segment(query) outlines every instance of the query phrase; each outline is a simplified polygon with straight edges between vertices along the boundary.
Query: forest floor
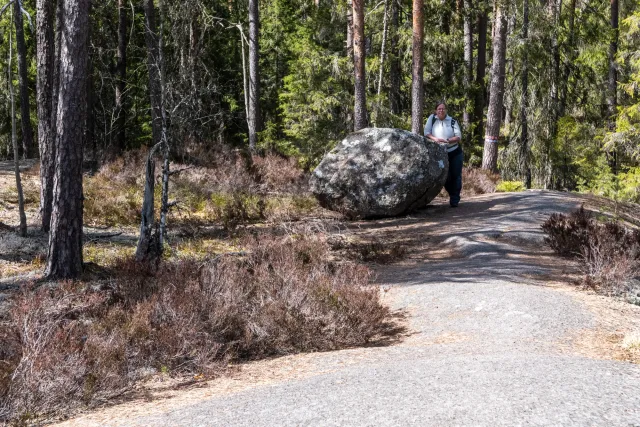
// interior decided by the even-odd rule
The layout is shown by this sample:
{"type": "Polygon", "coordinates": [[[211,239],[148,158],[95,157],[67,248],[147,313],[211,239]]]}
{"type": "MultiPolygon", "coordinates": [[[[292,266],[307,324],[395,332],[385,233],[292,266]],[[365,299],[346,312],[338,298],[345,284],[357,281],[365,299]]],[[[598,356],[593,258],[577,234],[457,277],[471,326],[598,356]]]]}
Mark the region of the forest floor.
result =
{"type": "MultiPolygon", "coordinates": [[[[385,264],[373,264],[384,304],[405,313],[409,332],[394,344],[321,353],[301,354],[242,364],[216,380],[182,384],[162,374],[149,381],[139,399],[98,409],[59,424],[66,426],[149,426],[240,425],[245,426],[302,425],[577,425],[640,426],[640,307],[583,290],[577,285],[581,272],[577,262],[557,257],[545,244],[540,224],[553,212],[570,212],[582,204],[606,216],[619,207],[604,205],[600,199],[574,194],[536,190],[519,193],[502,193],[463,198],[459,208],[452,209],[440,199],[415,214],[399,218],[371,221],[343,222],[329,216],[305,220],[333,238],[335,248],[347,248],[357,243],[365,261],[370,253],[396,247],[401,259],[390,257],[385,264]]],[[[47,239],[33,230],[27,240],[15,240],[7,230],[0,230],[0,292],[8,292],[21,282],[38,276],[47,239]]],[[[102,257],[108,247],[135,246],[135,227],[84,230],[102,257]]],[[[15,210],[7,210],[5,202],[0,215],[1,222],[15,226],[15,210]]],[[[616,213],[637,226],[638,212],[628,208],[616,213]]],[[[30,221],[35,225],[34,206],[30,206],[30,221]]],[[[9,181],[0,183],[0,190],[8,187],[9,181]]],[[[9,179],[0,172],[0,181],[9,179]]]]}

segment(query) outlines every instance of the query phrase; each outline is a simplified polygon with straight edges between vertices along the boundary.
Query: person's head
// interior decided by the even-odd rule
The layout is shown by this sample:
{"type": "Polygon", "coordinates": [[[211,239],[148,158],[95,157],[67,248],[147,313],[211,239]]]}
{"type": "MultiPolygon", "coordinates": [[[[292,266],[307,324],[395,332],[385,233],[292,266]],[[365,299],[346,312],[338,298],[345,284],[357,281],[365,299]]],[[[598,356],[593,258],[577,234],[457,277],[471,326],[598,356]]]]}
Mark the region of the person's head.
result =
{"type": "Polygon", "coordinates": [[[436,106],[435,109],[435,113],[439,120],[443,120],[446,118],[447,114],[447,107],[445,103],[441,101],[439,101],[436,106]]]}

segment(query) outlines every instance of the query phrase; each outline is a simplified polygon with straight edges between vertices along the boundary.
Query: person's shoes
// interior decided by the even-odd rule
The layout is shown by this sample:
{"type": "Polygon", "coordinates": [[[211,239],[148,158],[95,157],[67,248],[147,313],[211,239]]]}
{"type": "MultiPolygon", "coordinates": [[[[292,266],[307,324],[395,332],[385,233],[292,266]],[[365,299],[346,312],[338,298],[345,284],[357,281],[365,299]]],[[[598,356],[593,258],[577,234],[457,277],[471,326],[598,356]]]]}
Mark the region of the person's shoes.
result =
{"type": "Polygon", "coordinates": [[[458,203],[450,202],[450,206],[453,207],[458,207],[458,203]]]}

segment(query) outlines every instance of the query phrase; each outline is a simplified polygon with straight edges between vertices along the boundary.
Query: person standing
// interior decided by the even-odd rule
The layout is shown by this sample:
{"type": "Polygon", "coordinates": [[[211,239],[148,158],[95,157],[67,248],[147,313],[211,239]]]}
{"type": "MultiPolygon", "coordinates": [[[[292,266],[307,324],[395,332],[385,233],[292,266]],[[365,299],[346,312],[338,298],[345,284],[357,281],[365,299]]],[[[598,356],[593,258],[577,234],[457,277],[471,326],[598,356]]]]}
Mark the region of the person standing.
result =
{"type": "Polygon", "coordinates": [[[444,102],[439,102],[436,106],[435,113],[429,116],[424,127],[424,133],[425,137],[435,142],[446,146],[448,154],[449,165],[448,176],[445,186],[445,188],[449,195],[451,207],[457,207],[459,203],[462,186],[462,171],[464,155],[461,147],[459,144],[461,140],[461,133],[459,123],[447,114],[447,107],[444,102]]]}

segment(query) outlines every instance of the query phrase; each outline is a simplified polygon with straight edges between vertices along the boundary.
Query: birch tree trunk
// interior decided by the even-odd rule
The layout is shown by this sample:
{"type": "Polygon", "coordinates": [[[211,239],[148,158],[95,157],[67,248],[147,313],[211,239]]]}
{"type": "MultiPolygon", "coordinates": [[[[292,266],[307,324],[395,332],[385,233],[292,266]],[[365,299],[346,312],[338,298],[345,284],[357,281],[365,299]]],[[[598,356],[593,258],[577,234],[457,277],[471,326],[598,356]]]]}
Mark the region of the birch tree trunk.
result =
{"type": "Polygon", "coordinates": [[[18,61],[18,70],[20,93],[20,100],[22,137],[23,155],[24,159],[33,157],[35,153],[33,129],[31,124],[30,113],[29,88],[26,52],[26,46],[24,34],[24,25],[22,12],[23,0],[14,0],[13,6],[16,35],[16,42],[18,61]]]}
{"type": "Polygon", "coordinates": [[[57,116],[57,135],[53,206],[48,256],[45,275],[49,279],[70,279],[79,277],[82,272],[83,257],[82,252],[83,199],[82,186],[82,144],[86,111],[86,87],[88,48],[89,0],[64,0],[64,20],[63,25],[65,37],[61,38],[60,77],[60,89],[57,116]]]}
{"type": "Polygon", "coordinates": [[[505,78],[505,66],[508,5],[509,0],[498,0],[496,5],[495,22],[495,36],[493,42],[493,62],[491,74],[491,81],[489,107],[487,117],[487,128],[485,138],[482,168],[493,172],[497,172],[497,163],[498,145],[502,115],[505,78]]]}
{"type": "Polygon", "coordinates": [[[257,142],[257,132],[260,131],[260,108],[259,104],[260,96],[259,48],[259,33],[260,29],[259,10],[258,0],[249,0],[249,86],[250,90],[249,97],[249,146],[252,152],[255,150],[257,142]]]}
{"type": "Polygon", "coordinates": [[[353,31],[354,35],[353,44],[354,68],[355,95],[354,112],[354,131],[367,127],[366,87],[365,72],[365,62],[366,56],[364,30],[364,0],[353,0],[353,31]]]}
{"type": "Polygon", "coordinates": [[[423,87],[423,66],[424,68],[423,53],[424,21],[423,16],[423,0],[413,0],[413,40],[412,44],[413,52],[412,79],[412,132],[419,135],[423,135],[423,113],[424,107],[423,102],[424,98],[423,87]]]}
{"type": "Polygon", "coordinates": [[[40,209],[41,227],[44,232],[48,232],[50,227],[53,192],[53,183],[55,159],[55,144],[53,104],[53,90],[55,45],[53,28],[54,24],[54,12],[55,2],[51,0],[37,0],[36,7],[36,21],[37,65],[36,69],[37,89],[38,141],[40,153],[40,179],[41,183],[40,196],[40,209]]]}

